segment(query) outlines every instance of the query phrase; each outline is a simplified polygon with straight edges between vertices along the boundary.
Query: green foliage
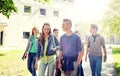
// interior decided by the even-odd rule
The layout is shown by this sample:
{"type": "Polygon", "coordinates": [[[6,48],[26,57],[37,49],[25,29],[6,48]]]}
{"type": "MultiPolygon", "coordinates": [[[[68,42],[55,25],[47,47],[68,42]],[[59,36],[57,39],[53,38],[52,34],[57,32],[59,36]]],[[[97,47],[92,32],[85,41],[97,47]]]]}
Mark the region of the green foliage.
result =
{"type": "Polygon", "coordinates": [[[116,47],[118,48],[113,48],[112,51],[114,59],[114,62],[116,70],[117,76],[120,76],[120,47],[116,47]]]}
{"type": "Polygon", "coordinates": [[[7,17],[8,19],[13,12],[17,12],[17,9],[14,4],[12,0],[0,0],[0,13],[1,13],[7,17]]]}
{"type": "MultiPolygon", "coordinates": [[[[13,12],[17,13],[17,6],[16,8],[13,2],[13,0],[0,0],[0,14],[1,12],[4,16],[5,15],[8,19],[13,12]]],[[[35,0],[33,1],[44,2],[49,3],[51,1],[49,0],[35,0]]]]}
{"type": "Polygon", "coordinates": [[[112,0],[109,5],[109,11],[108,9],[105,15],[104,24],[105,26],[103,27],[107,27],[109,29],[109,33],[110,35],[115,34],[119,36],[120,36],[120,30],[119,32],[120,28],[120,14],[119,16],[120,12],[120,0],[112,0]]]}

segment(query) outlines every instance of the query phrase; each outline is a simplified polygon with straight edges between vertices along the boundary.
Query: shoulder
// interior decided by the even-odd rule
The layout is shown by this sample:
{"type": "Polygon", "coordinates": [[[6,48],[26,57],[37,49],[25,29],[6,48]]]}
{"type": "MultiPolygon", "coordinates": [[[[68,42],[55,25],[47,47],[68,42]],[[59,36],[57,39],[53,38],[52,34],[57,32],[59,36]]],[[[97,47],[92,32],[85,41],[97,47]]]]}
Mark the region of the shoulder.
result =
{"type": "Polygon", "coordinates": [[[80,38],[80,36],[78,34],[74,33],[73,34],[74,37],[80,38]]]}
{"type": "Polygon", "coordinates": [[[54,36],[55,35],[49,35],[48,39],[52,39],[54,36]]]}
{"type": "Polygon", "coordinates": [[[104,40],[104,37],[99,34],[100,39],[104,40]]]}
{"type": "Polygon", "coordinates": [[[99,34],[98,35],[97,37],[101,38],[102,40],[103,38],[103,36],[99,34]]]}
{"type": "Polygon", "coordinates": [[[88,38],[91,38],[93,36],[91,35],[90,34],[88,38]]]}
{"type": "Polygon", "coordinates": [[[93,36],[91,35],[89,35],[87,41],[91,41],[93,38],[93,36]]]}
{"type": "Polygon", "coordinates": [[[88,38],[89,39],[93,37],[92,35],[89,35],[88,38]]]}
{"type": "Polygon", "coordinates": [[[57,39],[54,35],[50,35],[49,38],[50,39],[57,39]]]}
{"type": "Polygon", "coordinates": [[[62,38],[66,37],[66,34],[64,34],[60,37],[62,38]]]}
{"type": "Polygon", "coordinates": [[[33,35],[30,35],[29,40],[32,40],[33,39],[33,35]]]}

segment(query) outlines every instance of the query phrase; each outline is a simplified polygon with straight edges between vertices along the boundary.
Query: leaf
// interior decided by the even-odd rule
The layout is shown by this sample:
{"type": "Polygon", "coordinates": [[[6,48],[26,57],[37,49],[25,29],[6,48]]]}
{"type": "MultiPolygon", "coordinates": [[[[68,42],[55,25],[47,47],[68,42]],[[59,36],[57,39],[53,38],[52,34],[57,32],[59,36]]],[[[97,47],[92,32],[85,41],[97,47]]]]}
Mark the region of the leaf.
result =
{"type": "Polygon", "coordinates": [[[109,4],[109,10],[107,10],[105,15],[104,19],[103,23],[104,21],[104,26],[107,28],[109,28],[110,34],[115,34],[119,36],[120,36],[120,0],[111,0],[111,2],[109,4]]]}
{"type": "Polygon", "coordinates": [[[1,13],[7,17],[9,20],[10,15],[14,12],[16,13],[17,11],[17,7],[15,7],[13,1],[11,0],[0,0],[0,13],[1,13]]]}

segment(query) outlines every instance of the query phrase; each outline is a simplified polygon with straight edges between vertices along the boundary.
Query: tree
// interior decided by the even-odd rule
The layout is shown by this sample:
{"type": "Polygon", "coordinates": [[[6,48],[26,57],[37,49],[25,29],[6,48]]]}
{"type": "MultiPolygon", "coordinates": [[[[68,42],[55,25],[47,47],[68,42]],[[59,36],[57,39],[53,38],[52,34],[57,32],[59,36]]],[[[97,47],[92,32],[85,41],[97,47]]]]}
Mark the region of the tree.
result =
{"type": "Polygon", "coordinates": [[[14,4],[12,0],[0,0],[0,13],[1,13],[7,17],[8,19],[10,17],[11,13],[16,12],[17,12],[17,9],[14,4]]]}
{"type": "MultiPolygon", "coordinates": [[[[11,14],[15,12],[16,14],[17,12],[17,7],[15,7],[13,0],[0,0],[0,13],[1,13],[7,17],[8,18],[9,18],[11,14]]],[[[49,2],[51,0],[35,0],[33,1],[44,2],[42,1],[46,2],[49,2]]]]}
{"type": "Polygon", "coordinates": [[[119,36],[120,36],[120,14],[119,16],[120,12],[120,0],[111,0],[111,2],[109,4],[109,11],[108,9],[105,15],[104,22],[104,27],[107,27],[109,29],[109,33],[110,35],[115,34],[119,36]]]}

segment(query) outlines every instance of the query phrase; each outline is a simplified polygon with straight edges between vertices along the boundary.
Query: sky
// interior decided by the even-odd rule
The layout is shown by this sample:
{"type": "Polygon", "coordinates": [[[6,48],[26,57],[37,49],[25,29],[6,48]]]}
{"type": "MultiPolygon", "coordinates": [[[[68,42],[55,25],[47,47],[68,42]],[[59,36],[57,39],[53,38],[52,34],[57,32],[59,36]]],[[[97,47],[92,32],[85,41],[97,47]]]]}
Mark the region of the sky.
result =
{"type": "Polygon", "coordinates": [[[110,3],[110,0],[74,0],[75,2],[75,3],[74,7],[68,9],[68,8],[65,9],[63,13],[64,13],[63,16],[64,17],[72,19],[75,23],[78,22],[83,22],[81,21],[86,22],[94,22],[98,21],[102,19],[105,11],[107,9],[107,5],[109,1],[110,3]]]}

